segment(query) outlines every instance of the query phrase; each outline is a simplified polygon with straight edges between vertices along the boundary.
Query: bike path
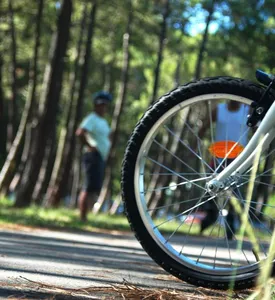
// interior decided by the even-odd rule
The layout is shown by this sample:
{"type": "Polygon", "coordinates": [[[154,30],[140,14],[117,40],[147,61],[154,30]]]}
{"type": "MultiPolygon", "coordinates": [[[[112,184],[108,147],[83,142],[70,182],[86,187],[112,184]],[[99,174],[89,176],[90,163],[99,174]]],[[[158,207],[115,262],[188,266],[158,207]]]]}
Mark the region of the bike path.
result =
{"type": "MultiPolygon", "coordinates": [[[[193,294],[197,291],[200,296],[203,292],[208,298],[214,291],[201,290],[193,286],[181,281],[167,273],[157,265],[152,260],[143,250],[131,232],[66,232],[37,229],[14,230],[0,229],[0,299],[7,299],[8,297],[30,299],[124,299],[119,297],[121,287],[132,289],[138,288],[147,289],[152,289],[156,291],[167,290],[174,291],[178,294],[187,295],[193,294]]],[[[221,300],[225,295],[223,291],[221,300]]]]}
{"type": "MultiPolygon", "coordinates": [[[[32,298],[36,292],[52,287],[63,289],[76,290],[106,287],[110,288],[117,285],[126,284],[150,288],[183,290],[190,286],[169,275],[154,263],[143,250],[132,234],[117,232],[105,233],[93,232],[89,233],[65,232],[42,230],[15,231],[15,230],[1,230],[0,231],[0,297],[7,297],[9,287],[12,293],[27,288],[27,294],[32,298]]],[[[97,291],[89,293],[91,297],[97,294],[97,291]]],[[[39,297],[44,297],[42,293],[39,297]]]]}

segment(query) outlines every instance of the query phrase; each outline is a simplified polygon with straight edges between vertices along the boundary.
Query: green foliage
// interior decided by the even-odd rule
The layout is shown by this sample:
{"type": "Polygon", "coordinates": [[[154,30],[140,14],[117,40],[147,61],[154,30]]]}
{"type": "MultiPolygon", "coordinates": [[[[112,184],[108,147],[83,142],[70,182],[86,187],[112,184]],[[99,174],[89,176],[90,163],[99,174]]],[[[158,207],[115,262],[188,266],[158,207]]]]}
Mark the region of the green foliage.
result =
{"type": "MultiPolygon", "coordinates": [[[[274,73],[274,51],[272,51],[275,37],[274,32],[274,5],[272,0],[260,1],[252,1],[250,6],[242,1],[219,1],[215,2],[213,18],[205,51],[202,64],[202,76],[209,76],[226,75],[254,79],[254,70],[258,67],[274,73]]],[[[114,196],[119,194],[120,166],[127,140],[133,128],[150,103],[152,95],[154,79],[154,72],[157,61],[158,42],[163,8],[163,1],[133,1],[134,12],[130,51],[131,57],[126,107],[124,107],[115,168],[114,196]]],[[[174,88],[176,80],[176,72],[179,65],[179,79],[181,83],[185,83],[193,79],[202,38],[204,25],[208,14],[209,0],[191,0],[187,1],[171,0],[163,60],[161,68],[158,97],[174,88]]],[[[123,33],[125,33],[127,20],[127,1],[115,1],[98,1],[96,24],[92,48],[92,56],[89,67],[88,84],[86,89],[83,112],[84,116],[92,110],[91,95],[98,90],[109,89],[117,99],[121,78],[123,33]]],[[[23,1],[13,1],[14,9],[14,19],[16,30],[17,54],[18,67],[17,69],[19,109],[20,115],[26,98],[30,64],[33,56],[34,34],[35,29],[34,22],[37,11],[37,1],[23,1]]],[[[76,48],[84,4],[89,2],[83,1],[73,1],[72,27],[70,33],[70,41],[66,59],[66,66],[62,89],[62,99],[58,119],[58,131],[64,123],[66,108],[70,94],[70,84],[69,75],[72,70],[76,54],[76,48]]],[[[39,100],[43,74],[48,58],[51,37],[56,28],[56,23],[58,12],[56,1],[45,1],[42,22],[41,45],[38,66],[38,87],[37,100],[39,100]]],[[[1,37],[5,42],[0,44],[0,52],[4,60],[3,70],[8,70],[11,61],[10,50],[10,45],[8,1],[4,0],[1,4],[1,14],[0,31],[1,37]]],[[[5,102],[7,104],[11,93],[10,78],[10,72],[3,72],[3,87],[5,102]]],[[[108,117],[110,123],[112,116],[111,111],[108,117]]]]}

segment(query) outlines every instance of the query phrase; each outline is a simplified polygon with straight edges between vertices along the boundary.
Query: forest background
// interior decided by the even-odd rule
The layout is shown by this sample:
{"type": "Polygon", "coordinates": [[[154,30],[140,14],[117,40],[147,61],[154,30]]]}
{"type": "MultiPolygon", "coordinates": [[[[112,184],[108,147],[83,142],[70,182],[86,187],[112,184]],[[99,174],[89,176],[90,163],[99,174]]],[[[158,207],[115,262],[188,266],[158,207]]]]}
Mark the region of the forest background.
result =
{"type": "Polygon", "coordinates": [[[92,110],[92,95],[99,90],[105,90],[113,94],[114,100],[108,114],[108,120],[113,130],[111,151],[107,164],[103,188],[94,212],[99,212],[103,208],[111,213],[117,212],[121,204],[120,183],[121,163],[128,138],[136,123],[151,103],[160,96],[177,86],[202,77],[226,75],[254,80],[255,69],[260,68],[270,73],[275,72],[274,64],[275,58],[275,0],[230,1],[214,0],[98,0],[90,1],[0,0],[0,193],[6,197],[10,197],[16,207],[27,207],[32,204],[47,207],[56,207],[60,205],[75,207],[81,182],[81,150],[74,133],[82,118],[92,110]]]}

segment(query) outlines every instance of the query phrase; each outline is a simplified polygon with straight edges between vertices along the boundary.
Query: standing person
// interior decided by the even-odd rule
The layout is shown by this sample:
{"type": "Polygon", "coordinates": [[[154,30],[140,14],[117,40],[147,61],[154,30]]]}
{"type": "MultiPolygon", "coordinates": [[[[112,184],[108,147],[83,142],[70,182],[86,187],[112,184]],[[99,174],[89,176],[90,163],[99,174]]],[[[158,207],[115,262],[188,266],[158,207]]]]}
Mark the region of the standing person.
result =
{"type": "MultiPolygon", "coordinates": [[[[227,103],[222,103],[218,104],[216,108],[212,112],[212,121],[216,121],[216,127],[215,142],[225,141],[231,141],[236,142],[243,147],[245,147],[248,141],[248,133],[246,130],[246,117],[249,111],[249,106],[240,103],[235,101],[231,101],[227,103]]],[[[206,214],[205,218],[201,221],[201,233],[207,228],[215,223],[218,217],[218,209],[214,201],[208,201],[204,206],[206,214]]],[[[234,208],[229,204],[229,209],[228,214],[226,217],[227,226],[226,224],[227,234],[228,239],[232,239],[233,235],[236,231],[236,227],[235,222],[237,217],[234,212],[234,208]]],[[[221,172],[224,167],[231,163],[234,159],[227,158],[219,169],[216,170],[217,173],[221,172]]],[[[205,130],[209,124],[206,124],[199,133],[199,136],[202,136],[205,130]]],[[[221,158],[216,158],[216,167],[224,160],[221,158]]],[[[239,191],[233,191],[233,194],[237,197],[239,197],[239,191]]],[[[213,170],[215,167],[214,160],[212,163],[213,170]]]]}
{"type": "Polygon", "coordinates": [[[110,148],[110,128],[108,123],[104,117],[107,111],[108,105],[111,102],[112,98],[111,94],[100,90],[93,98],[94,106],[94,111],[89,114],[82,122],[76,132],[76,136],[78,136],[83,146],[83,159],[82,159],[84,170],[84,176],[85,178],[84,185],[78,199],[78,204],[80,212],[80,217],[82,221],[86,221],[89,208],[91,208],[96,202],[102,186],[104,174],[105,162],[108,156],[110,148]]]}

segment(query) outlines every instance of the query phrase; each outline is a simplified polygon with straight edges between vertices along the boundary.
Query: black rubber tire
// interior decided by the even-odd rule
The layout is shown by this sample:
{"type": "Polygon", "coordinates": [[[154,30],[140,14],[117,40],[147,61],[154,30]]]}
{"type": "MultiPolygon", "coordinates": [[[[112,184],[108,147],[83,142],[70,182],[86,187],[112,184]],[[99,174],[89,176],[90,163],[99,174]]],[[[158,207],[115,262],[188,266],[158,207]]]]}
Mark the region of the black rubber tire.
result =
{"type": "MultiPolygon", "coordinates": [[[[165,270],[184,281],[198,286],[202,286],[210,288],[225,289],[232,285],[232,275],[222,276],[220,274],[214,275],[209,275],[185,266],[176,261],[159,247],[147,230],[139,214],[134,192],[134,175],[136,162],[141,145],[149,131],[159,118],[170,109],[179,103],[192,97],[212,93],[226,93],[245,97],[254,101],[258,101],[262,95],[264,90],[262,86],[246,80],[228,77],[216,77],[198,80],[179,87],[162,97],[151,106],[145,113],[135,128],[129,140],[125,154],[122,169],[122,194],[126,213],[132,229],[145,251],[165,270]]],[[[259,271],[257,270],[248,274],[240,274],[235,277],[234,289],[241,289],[250,287],[254,285],[259,271]]],[[[275,95],[269,95],[271,98],[275,95]]]]}

